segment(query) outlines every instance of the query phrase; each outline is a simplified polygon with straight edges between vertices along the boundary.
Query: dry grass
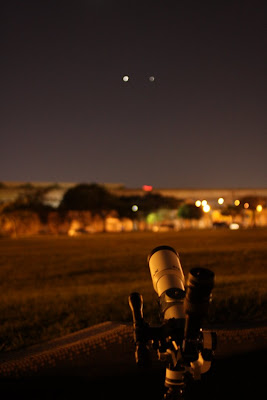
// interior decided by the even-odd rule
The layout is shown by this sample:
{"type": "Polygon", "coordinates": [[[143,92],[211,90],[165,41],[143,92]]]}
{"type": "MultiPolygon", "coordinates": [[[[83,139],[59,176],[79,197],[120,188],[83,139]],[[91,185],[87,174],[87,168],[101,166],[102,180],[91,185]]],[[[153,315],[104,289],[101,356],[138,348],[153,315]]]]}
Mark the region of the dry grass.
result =
{"type": "Polygon", "coordinates": [[[166,244],[173,246],[179,253],[185,276],[192,267],[201,266],[212,269],[216,275],[216,286],[214,290],[210,318],[216,322],[264,320],[267,314],[267,230],[255,230],[237,231],[219,230],[217,231],[183,231],[176,233],[149,233],[99,234],[75,238],[63,237],[38,237],[15,239],[0,239],[0,349],[4,351],[16,349],[71,332],[107,320],[129,321],[131,317],[127,299],[130,292],[137,291],[143,294],[145,304],[144,311],[148,320],[156,321],[157,311],[156,296],[153,290],[149,272],[146,262],[147,254],[157,245],[166,244]]]}

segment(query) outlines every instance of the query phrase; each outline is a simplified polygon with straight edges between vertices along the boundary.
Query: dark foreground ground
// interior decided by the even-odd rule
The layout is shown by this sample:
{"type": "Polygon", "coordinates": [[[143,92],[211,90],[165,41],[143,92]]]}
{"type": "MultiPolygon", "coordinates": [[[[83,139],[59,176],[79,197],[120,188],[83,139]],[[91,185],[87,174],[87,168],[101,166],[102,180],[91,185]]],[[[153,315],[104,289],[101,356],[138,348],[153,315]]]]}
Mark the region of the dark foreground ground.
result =
{"type": "MultiPolygon", "coordinates": [[[[118,324],[107,323],[97,326],[93,332],[92,328],[66,337],[61,341],[56,340],[34,350],[30,353],[16,353],[14,357],[7,360],[0,360],[0,399],[50,400],[89,399],[148,399],[159,400],[163,398],[164,392],[165,366],[154,358],[151,369],[141,369],[136,366],[134,359],[134,347],[131,337],[131,327],[118,324]],[[9,370],[6,368],[9,362],[9,370]]],[[[207,373],[201,383],[193,386],[186,399],[240,399],[245,398],[262,399],[266,390],[266,361],[267,357],[266,342],[266,328],[251,328],[242,330],[217,331],[217,336],[219,340],[215,357],[211,370],[207,373]]]]}
{"type": "MultiPolygon", "coordinates": [[[[152,399],[157,400],[162,399],[164,386],[164,368],[156,368],[149,370],[125,370],[118,374],[103,364],[101,375],[92,378],[88,377],[69,376],[67,377],[45,377],[25,378],[21,380],[5,381],[0,384],[1,395],[1,399],[76,399],[152,399]]],[[[188,396],[189,399],[203,398],[208,399],[248,398],[258,399],[263,398],[266,391],[266,351],[264,352],[255,352],[218,360],[215,360],[212,370],[207,380],[196,387],[188,396]]]]}

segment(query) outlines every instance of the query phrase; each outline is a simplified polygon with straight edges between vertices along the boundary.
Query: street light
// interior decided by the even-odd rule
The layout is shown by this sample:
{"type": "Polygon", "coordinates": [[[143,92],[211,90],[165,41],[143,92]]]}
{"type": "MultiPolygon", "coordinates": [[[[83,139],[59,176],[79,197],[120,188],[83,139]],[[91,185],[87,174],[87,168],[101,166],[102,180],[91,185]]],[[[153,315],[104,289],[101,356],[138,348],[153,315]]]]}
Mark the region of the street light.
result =
{"type": "Polygon", "coordinates": [[[210,206],[207,204],[206,203],[203,207],[203,211],[206,213],[208,213],[210,210],[210,206]]]}
{"type": "Polygon", "coordinates": [[[133,205],[132,207],[132,211],[135,212],[139,211],[138,210],[138,206],[137,205],[133,205]]]}

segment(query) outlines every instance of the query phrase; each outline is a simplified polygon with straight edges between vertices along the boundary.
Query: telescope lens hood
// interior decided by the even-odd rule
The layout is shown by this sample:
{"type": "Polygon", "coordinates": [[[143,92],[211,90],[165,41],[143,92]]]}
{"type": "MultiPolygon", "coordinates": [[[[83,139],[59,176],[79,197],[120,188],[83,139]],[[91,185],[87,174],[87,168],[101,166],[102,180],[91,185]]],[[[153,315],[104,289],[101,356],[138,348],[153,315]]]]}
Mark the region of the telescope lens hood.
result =
{"type": "Polygon", "coordinates": [[[147,260],[148,264],[152,255],[159,251],[164,250],[168,250],[174,252],[177,257],[179,258],[179,256],[175,249],[170,246],[166,245],[163,245],[159,246],[153,249],[148,256],[147,260]]]}

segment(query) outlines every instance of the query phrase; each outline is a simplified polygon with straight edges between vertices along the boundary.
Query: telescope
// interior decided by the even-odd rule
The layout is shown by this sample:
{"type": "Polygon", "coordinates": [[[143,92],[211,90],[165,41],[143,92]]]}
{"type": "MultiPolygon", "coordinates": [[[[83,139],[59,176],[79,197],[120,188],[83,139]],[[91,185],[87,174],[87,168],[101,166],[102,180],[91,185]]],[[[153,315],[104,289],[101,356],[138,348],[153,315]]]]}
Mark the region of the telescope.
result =
{"type": "Polygon", "coordinates": [[[172,247],[164,245],[153,249],[148,257],[148,264],[154,289],[158,296],[161,325],[153,327],[146,322],[143,315],[143,296],[136,292],[130,294],[129,303],[133,318],[133,333],[135,345],[135,355],[136,363],[140,366],[150,366],[150,351],[153,349],[157,351],[158,359],[166,363],[165,388],[166,386],[165,400],[176,400],[184,398],[192,382],[201,380],[202,375],[210,370],[213,355],[216,348],[216,333],[203,330],[203,322],[207,316],[212,290],[214,286],[214,274],[211,270],[204,268],[194,268],[189,271],[186,284],[178,253],[172,247]]]}

